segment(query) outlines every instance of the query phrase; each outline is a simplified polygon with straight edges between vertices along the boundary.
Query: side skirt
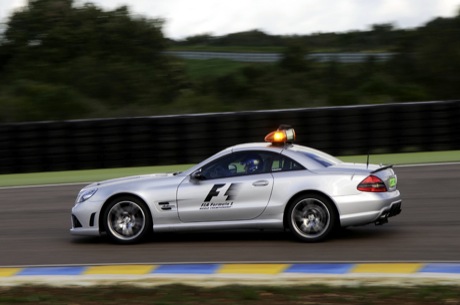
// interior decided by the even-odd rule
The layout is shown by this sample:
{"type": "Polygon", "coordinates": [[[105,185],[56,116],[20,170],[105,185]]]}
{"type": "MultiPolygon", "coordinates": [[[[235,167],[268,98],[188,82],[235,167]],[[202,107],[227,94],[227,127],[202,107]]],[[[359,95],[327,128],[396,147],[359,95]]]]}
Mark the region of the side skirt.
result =
{"type": "Polygon", "coordinates": [[[177,223],[175,224],[154,224],[153,229],[157,232],[187,231],[202,230],[214,230],[237,229],[283,229],[283,222],[277,219],[267,219],[263,220],[226,221],[204,222],[177,223]]]}

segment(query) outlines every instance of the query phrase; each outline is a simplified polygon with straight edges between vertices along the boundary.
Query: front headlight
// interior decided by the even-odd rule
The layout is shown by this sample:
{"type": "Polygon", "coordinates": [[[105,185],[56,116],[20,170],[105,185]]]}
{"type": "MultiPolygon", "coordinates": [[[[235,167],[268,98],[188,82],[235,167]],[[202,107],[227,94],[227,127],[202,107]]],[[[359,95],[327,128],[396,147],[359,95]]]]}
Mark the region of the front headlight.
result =
{"type": "Polygon", "coordinates": [[[88,189],[80,191],[80,192],[77,197],[76,203],[81,203],[89,199],[96,193],[98,189],[96,188],[92,188],[94,189],[88,189]]]}

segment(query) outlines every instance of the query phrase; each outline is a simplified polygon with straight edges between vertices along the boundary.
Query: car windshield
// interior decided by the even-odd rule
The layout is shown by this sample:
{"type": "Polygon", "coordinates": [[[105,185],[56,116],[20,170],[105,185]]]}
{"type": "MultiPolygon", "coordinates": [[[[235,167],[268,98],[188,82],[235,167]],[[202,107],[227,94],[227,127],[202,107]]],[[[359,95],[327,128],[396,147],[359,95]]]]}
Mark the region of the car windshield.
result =
{"type": "Polygon", "coordinates": [[[306,156],[311,159],[317,163],[321,164],[322,166],[327,167],[331,166],[335,164],[341,163],[342,162],[338,159],[326,153],[310,148],[299,146],[297,146],[296,149],[298,152],[306,156]]]}

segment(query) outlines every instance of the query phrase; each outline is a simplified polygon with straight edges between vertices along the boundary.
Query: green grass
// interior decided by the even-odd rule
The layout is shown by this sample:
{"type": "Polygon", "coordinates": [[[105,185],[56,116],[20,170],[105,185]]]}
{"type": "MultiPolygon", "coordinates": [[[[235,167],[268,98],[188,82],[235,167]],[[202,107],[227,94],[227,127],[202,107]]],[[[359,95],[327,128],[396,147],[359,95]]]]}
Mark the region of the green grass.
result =
{"type": "MultiPolygon", "coordinates": [[[[85,182],[93,182],[113,178],[134,175],[182,171],[192,166],[192,164],[187,164],[183,165],[160,166],[144,167],[120,168],[71,171],[38,173],[10,174],[0,175],[0,187],[28,185],[55,184],[85,182]]],[[[425,152],[413,153],[391,154],[378,154],[370,156],[370,163],[379,164],[392,164],[396,165],[429,163],[456,162],[460,162],[460,151],[445,151],[441,152],[425,152]]],[[[367,155],[358,155],[356,156],[350,156],[338,157],[345,162],[366,163],[367,155]]]]}
{"type": "Polygon", "coordinates": [[[190,304],[251,304],[255,305],[302,304],[355,304],[359,305],[372,304],[411,304],[415,305],[430,304],[460,304],[460,286],[449,286],[443,285],[435,286],[397,287],[337,287],[322,285],[271,287],[267,286],[245,286],[231,285],[213,288],[194,287],[178,284],[144,288],[124,285],[112,286],[70,288],[49,287],[28,285],[30,286],[7,287],[0,290],[0,304],[92,304],[165,304],[190,304]]]}
{"type": "Polygon", "coordinates": [[[126,176],[147,174],[156,173],[164,173],[182,171],[192,166],[193,165],[172,165],[170,166],[135,167],[125,168],[99,169],[89,170],[67,171],[35,173],[13,174],[0,175],[0,187],[27,185],[52,184],[77,183],[80,182],[91,182],[114,178],[126,176]]]}
{"type": "MultiPolygon", "coordinates": [[[[413,164],[433,163],[454,162],[460,162],[460,151],[455,151],[429,152],[408,153],[390,154],[380,154],[370,155],[370,163],[379,164],[392,164],[396,165],[413,164]]],[[[339,157],[342,161],[349,162],[366,163],[367,159],[367,155],[360,155],[356,156],[349,156],[339,157]]]]}

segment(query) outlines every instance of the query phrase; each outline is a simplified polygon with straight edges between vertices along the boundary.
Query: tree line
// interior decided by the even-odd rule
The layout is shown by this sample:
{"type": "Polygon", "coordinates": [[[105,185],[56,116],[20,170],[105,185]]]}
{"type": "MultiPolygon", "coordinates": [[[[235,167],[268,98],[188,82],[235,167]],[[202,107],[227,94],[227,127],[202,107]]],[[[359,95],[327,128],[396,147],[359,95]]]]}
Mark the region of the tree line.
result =
{"type": "MultiPolygon", "coordinates": [[[[456,99],[460,98],[460,34],[460,14],[451,18],[437,18],[418,28],[412,29],[396,29],[391,24],[373,25],[370,30],[344,33],[323,33],[301,36],[274,36],[255,30],[218,37],[206,34],[189,37],[181,41],[174,41],[164,36],[162,29],[165,21],[134,15],[125,5],[109,11],[90,3],[77,5],[71,0],[30,0],[27,5],[12,14],[5,23],[0,39],[0,122],[9,122],[171,114],[271,109],[456,99]],[[190,73],[190,62],[166,55],[164,51],[175,46],[217,46],[278,47],[283,50],[282,60],[273,64],[246,64],[222,73],[197,76],[190,73]],[[372,56],[365,63],[347,64],[335,62],[321,63],[306,59],[304,54],[318,50],[353,51],[385,50],[397,53],[389,62],[377,62],[372,56]]],[[[215,61],[200,62],[201,69],[219,69],[215,61]]]]}
{"type": "Polygon", "coordinates": [[[395,28],[392,24],[374,24],[369,31],[351,31],[343,33],[316,33],[308,35],[271,35],[256,29],[248,31],[230,34],[223,36],[214,36],[211,34],[202,34],[188,37],[182,40],[172,42],[173,46],[184,47],[204,46],[213,47],[231,47],[235,46],[254,47],[288,47],[292,45],[301,45],[307,50],[311,51],[326,52],[359,52],[364,50],[373,51],[390,51],[395,48],[398,43],[405,40],[411,35],[411,31],[404,30],[395,28]]]}

